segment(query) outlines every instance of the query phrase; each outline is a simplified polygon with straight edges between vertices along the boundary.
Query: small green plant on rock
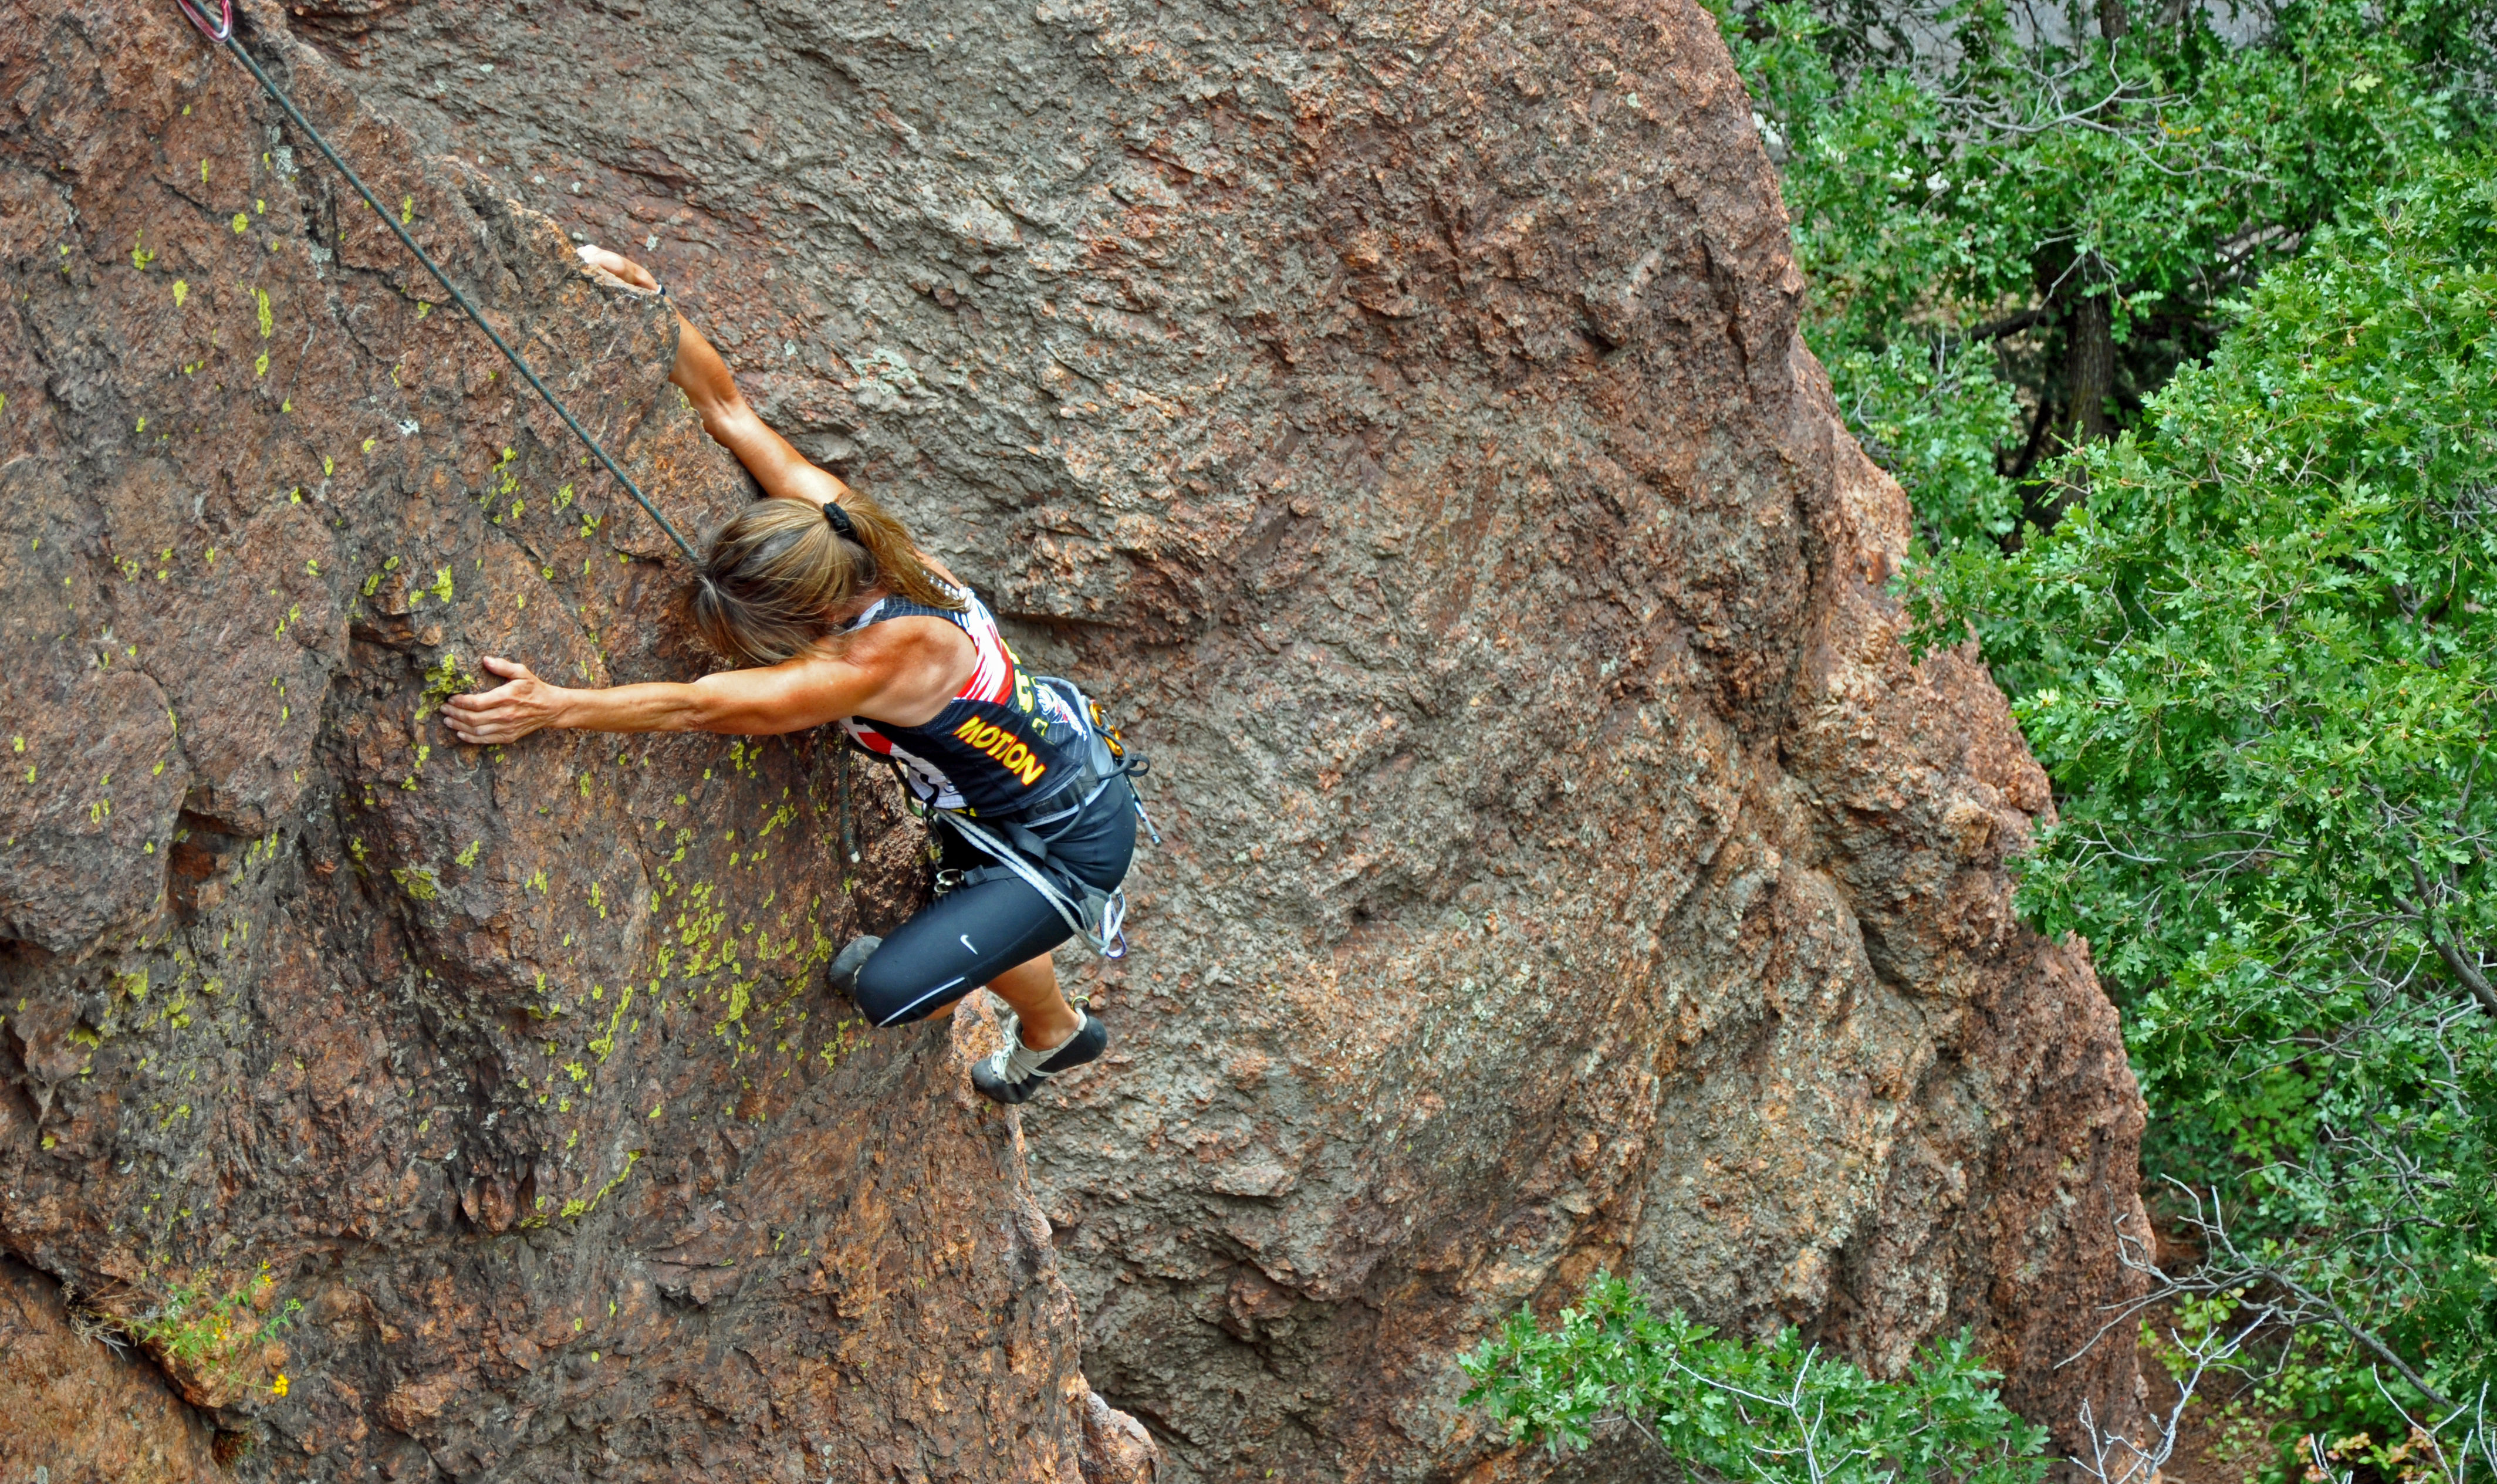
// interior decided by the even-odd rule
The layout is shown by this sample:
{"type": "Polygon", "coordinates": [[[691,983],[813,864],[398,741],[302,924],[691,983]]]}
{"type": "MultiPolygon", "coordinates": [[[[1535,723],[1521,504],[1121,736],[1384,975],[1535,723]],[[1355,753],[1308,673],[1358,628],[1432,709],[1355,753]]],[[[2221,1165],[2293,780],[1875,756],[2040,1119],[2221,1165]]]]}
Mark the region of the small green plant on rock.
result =
{"type": "Polygon", "coordinates": [[[296,1299],[270,1306],[276,1281],[264,1267],[261,1273],[219,1296],[211,1283],[175,1283],[148,1312],[117,1320],[118,1329],[152,1351],[169,1370],[218,1390],[241,1390],[251,1378],[262,1348],[291,1326],[303,1305],[296,1299]]]}
{"type": "Polygon", "coordinates": [[[1485,1405],[1514,1440],[1545,1445],[1556,1456],[1620,1428],[1633,1429],[1679,1462],[1724,1480],[1786,1484],[2038,1484],[2046,1471],[2045,1432],[2009,1411],[1995,1393],[1999,1375],[1985,1369],[1965,1335],[1924,1348],[1896,1379],[1881,1380],[1808,1344],[1790,1328],[1763,1344],[1723,1336],[1674,1310],[1659,1316],[1623,1279],[1601,1273],[1548,1330],[1526,1308],[1458,1363],[1473,1382],[1462,1401],[1485,1405]]]}

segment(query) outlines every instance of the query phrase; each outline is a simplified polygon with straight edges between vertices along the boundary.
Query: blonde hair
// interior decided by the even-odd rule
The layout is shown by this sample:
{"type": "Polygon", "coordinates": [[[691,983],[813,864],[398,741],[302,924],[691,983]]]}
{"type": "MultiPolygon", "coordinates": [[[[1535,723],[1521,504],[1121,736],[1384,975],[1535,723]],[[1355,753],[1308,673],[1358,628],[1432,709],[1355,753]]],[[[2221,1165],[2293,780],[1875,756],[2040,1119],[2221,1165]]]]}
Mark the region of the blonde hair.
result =
{"type": "Polygon", "coordinates": [[[853,490],[838,504],[852,533],[838,534],[822,507],[791,498],[764,498],[735,517],[714,534],[688,601],[689,621],[706,646],[739,666],[769,666],[795,657],[832,632],[832,613],[862,594],[879,588],[917,603],[951,610],[963,608],[964,599],[928,570],[907,528],[870,498],[853,490]]]}

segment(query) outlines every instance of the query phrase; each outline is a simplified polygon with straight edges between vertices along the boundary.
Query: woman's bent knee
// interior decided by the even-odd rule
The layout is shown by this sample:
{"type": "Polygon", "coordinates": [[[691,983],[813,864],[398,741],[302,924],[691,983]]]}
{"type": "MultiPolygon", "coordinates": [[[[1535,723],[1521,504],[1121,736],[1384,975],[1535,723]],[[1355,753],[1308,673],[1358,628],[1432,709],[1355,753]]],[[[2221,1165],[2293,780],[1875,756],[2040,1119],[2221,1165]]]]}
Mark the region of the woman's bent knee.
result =
{"type": "Polygon", "coordinates": [[[860,970],[854,993],[855,1000],[873,1026],[884,1028],[925,1019],[967,994],[973,987],[963,974],[932,985],[925,972],[917,973],[900,957],[881,950],[860,970]]]}

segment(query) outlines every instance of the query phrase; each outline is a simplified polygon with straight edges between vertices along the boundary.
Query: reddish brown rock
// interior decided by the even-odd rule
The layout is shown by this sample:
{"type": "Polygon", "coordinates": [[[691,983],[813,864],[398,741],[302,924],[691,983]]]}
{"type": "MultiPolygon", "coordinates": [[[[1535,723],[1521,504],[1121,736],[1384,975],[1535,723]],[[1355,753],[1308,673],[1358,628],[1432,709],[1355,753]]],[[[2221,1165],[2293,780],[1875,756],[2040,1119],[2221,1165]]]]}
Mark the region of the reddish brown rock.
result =
{"type": "Polygon", "coordinates": [[[142,1296],[176,1274],[273,1272],[308,1308],[275,1342],[317,1388],[224,1404],[288,1452],[525,1476],[593,1453],[621,1474],[795,1466],[1065,1479],[1114,1465],[1075,1367],[1153,1433],[1171,1479],[1527,1477],[1545,1466],[1484,1436],[1450,1358],[1524,1300],[1548,1309],[1602,1265],[1720,1324],[1797,1324],[1879,1367],[1967,1325],[2042,1422],[2130,1408],[2134,1363],[2119,1345],[2059,1370],[2122,1286],[2112,1239],[2134,1205],[2139,1103],[2087,958],[2017,924],[2003,865],[2050,802],[1997,693],[1966,655],[1909,665],[1888,585],[1907,540],[1903,498],[1847,439],[1794,324],[1801,286],[1748,106],[1706,14],[1691,4],[863,6],[741,8],[701,0],[427,8],[317,0],[250,10],[255,39],[693,528],[731,507],[739,483],[658,384],[667,337],[648,308],[570,278],[532,217],[646,258],[801,444],[896,504],[996,601],[1027,659],[1090,679],[1153,752],[1165,848],[1143,856],[1129,959],[1087,983],[1119,1045],[1029,1121],[1041,1239],[1006,1122],[972,1113],[939,1036],[854,1037],[801,982],[829,943],[907,904],[916,840],[862,774],[859,867],[838,860],[834,765],[818,744],[545,741],[471,757],[422,714],[488,646],[571,677],[680,671],[664,544],[504,383],[488,354],[222,64],[134,6],[79,5],[10,41],[7,385],[6,728],[28,739],[0,884],[19,1097],[0,1107],[0,1239],[46,1270],[142,1296]]]}
{"type": "Polygon", "coordinates": [[[1083,1448],[1081,1463],[1084,1484],[1157,1484],[1161,1476],[1161,1456],[1149,1432],[1132,1417],[1116,1410],[1088,1387],[1084,1393],[1083,1448]]]}
{"type": "MultiPolygon", "coordinates": [[[[698,663],[670,619],[666,542],[559,430],[250,84],[160,5],[55,6],[0,43],[8,101],[0,205],[10,314],[0,325],[0,725],[12,773],[1,789],[0,1244],[116,1317],[138,1362],[108,1363],[47,1336],[73,1371],[35,1405],[0,1408],[0,1456],[174,1478],[213,1428],[243,1477],[474,1477],[1077,1480],[1089,1418],[1072,1304],[1025,1177],[1014,1119],[969,1097],[962,1066],[986,1019],[870,1038],[808,985],[832,942],[905,908],[922,886],[911,840],[863,789],[852,821],[869,858],[839,860],[841,778],[820,742],[552,738],[494,752],[454,746],[429,714],[489,649],[594,680],[680,674],[698,663]],[[93,1395],[118,1374],[131,1391],[130,1426],[67,1422],[62,1388],[93,1395]],[[130,1366],[149,1361],[189,1405],[168,1405],[130,1366]]],[[[313,55],[263,30],[258,42],[333,136],[688,528],[743,499],[743,481],[665,383],[675,330],[655,305],[590,285],[556,231],[369,113],[313,55]]],[[[10,1300],[42,1337],[46,1298],[20,1283],[10,1300]]]]}
{"type": "Polygon", "coordinates": [[[189,1484],[217,1474],[216,1442],[208,1428],[142,1360],[115,1351],[101,1339],[78,1334],[58,1286],[13,1260],[0,1256],[0,1420],[1,1452],[13,1477],[31,1478],[40,1467],[55,1484],[189,1484]]]}

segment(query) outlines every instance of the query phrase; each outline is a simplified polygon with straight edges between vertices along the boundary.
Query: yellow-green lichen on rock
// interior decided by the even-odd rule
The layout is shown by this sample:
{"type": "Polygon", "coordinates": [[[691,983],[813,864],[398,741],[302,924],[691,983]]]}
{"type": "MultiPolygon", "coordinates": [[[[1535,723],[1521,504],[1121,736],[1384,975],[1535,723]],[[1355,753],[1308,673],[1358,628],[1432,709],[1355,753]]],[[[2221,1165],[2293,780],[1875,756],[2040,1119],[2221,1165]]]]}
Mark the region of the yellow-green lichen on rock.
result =
{"type": "MultiPolygon", "coordinates": [[[[435,314],[421,269],[234,67],[165,10],[80,0],[0,48],[45,109],[0,125],[43,189],[17,205],[47,247],[4,268],[14,314],[0,329],[13,535],[1,553],[0,704],[13,768],[0,790],[0,937],[9,938],[0,1045],[26,1091],[0,1099],[0,1247],[37,1264],[65,1327],[68,1291],[114,1315],[133,1364],[167,1378],[248,1478],[561,1469],[589,1437],[617,1478],[680,1479],[687,1456],[727,1476],[817,1475],[880,1457],[1030,1458],[1029,1478],[1074,1479],[1082,1438],[1075,1314],[1030,1210],[1011,1125],[964,1099],[962,1067],[987,1018],[868,1038],[822,1004],[819,942],[900,919],[923,886],[892,799],[855,797],[852,830],[897,867],[856,897],[831,893],[835,752],[819,739],[534,737],[505,747],[467,748],[441,724],[447,698],[492,684],[486,654],[587,682],[696,676],[709,667],[676,617],[681,565],[659,533],[456,314],[435,314]],[[997,1234],[932,1302],[827,1305],[824,1274],[916,1270],[962,1222],[997,1234]],[[769,1409],[712,1407],[719,1333],[780,1377],[769,1409]],[[560,1342],[605,1357],[603,1400],[586,1401],[541,1352],[560,1342]],[[773,903],[821,900],[805,933],[773,903]],[[916,1389],[932,1375],[950,1402],[932,1413],[916,1389]]],[[[280,11],[243,32],[454,272],[476,292],[683,530],[704,531],[749,498],[743,478],[666,381],[675,331],[663,305],[588,282],[553,220],[511,205],[363,106],[347,70],[286,36],[280,11]]],[[[39,1408],[0,1408],[0,1453],[76,1478],[88,1447],[39,1408]]]]}

